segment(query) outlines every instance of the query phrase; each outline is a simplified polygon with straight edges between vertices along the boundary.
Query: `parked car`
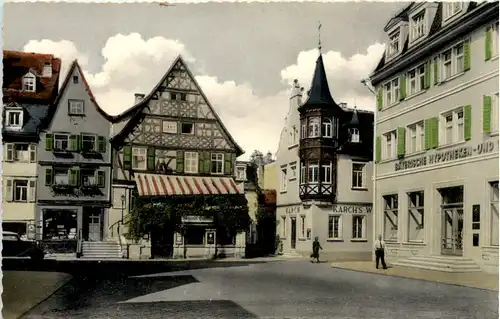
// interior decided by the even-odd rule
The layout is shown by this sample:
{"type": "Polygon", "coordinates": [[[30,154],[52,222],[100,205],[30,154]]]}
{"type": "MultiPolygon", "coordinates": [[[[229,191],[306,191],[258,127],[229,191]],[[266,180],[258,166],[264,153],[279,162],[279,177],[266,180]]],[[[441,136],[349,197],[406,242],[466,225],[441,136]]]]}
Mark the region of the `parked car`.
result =
{"type": "Polygon", "coordinates": [[[3,247],[2,252],[2,257],[29,257],[33,260],[40,260],[44,258],[45,254],[44,250],[38,246],[36,242],[29,241],[25,241],[21,240],[20,235],[14,232],[4,231],[2,233],[2,243],[3,247]]]}

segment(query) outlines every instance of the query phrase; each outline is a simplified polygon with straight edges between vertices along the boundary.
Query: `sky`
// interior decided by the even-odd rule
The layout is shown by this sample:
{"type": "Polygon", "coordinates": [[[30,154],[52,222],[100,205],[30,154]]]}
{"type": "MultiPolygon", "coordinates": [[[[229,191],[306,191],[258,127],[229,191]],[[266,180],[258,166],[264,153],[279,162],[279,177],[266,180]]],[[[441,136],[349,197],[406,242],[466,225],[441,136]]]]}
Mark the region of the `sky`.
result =
{"type": "Polygon", "coordinates": [[[400,2],[360,2],[316,3],[307,2],[273,3],[215,3],[187,4],[177,3],[173,6],[160,6],[156,3],[20,3],[13,1],[4,4],[3,49],[55,54],[63,60],[61,82],[72,60],[76,58],[82,67],[88,82],[101,107],[112,116],[121,113],[133,105],[135,93],[148,94],[166,72],[177,55],[182,55],[209,100],[235,140],[246,152],[240,159],[247,159],[254,150],[276,153],[280,135],[289,107],[289,94],[294,78],[307,90],[310,86],[318,51],[318,23],[322,24],[321,31],[322,53],[332,95],[337,103],[343,102],[361,109],[374,110],[376,97],[359,81],[369,76],[382,56],[386,39],[383,28],[391,16],[407,4],[400,2]]]}

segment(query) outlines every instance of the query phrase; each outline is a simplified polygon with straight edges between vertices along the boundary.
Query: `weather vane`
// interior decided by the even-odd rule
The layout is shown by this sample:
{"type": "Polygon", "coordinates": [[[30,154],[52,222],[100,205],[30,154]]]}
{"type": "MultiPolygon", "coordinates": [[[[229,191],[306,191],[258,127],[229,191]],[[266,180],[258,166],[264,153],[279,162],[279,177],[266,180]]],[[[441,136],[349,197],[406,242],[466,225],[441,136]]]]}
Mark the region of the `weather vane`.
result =
{"type": "Polygon", "coordinates": [[[318,48],[321,53],[321,27],[322,25],[320,21],[318,21],[318,48]]]}

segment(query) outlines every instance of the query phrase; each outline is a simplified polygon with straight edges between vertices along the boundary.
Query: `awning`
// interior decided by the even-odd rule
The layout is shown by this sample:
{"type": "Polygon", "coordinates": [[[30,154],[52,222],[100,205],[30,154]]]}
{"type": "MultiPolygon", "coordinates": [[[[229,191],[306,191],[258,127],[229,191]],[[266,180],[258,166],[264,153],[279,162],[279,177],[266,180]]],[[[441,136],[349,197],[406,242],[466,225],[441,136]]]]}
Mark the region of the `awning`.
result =
{"type": "Polygon", "coordinates": [[[168,175],[145,174],[135,173],[135,179],[140,196],[158,196],[181,195],[201,195],[234,194],[244,194],[244,184],[237,185],[233,179],[229,177],[206,177],[190,176],[168,175]]]}

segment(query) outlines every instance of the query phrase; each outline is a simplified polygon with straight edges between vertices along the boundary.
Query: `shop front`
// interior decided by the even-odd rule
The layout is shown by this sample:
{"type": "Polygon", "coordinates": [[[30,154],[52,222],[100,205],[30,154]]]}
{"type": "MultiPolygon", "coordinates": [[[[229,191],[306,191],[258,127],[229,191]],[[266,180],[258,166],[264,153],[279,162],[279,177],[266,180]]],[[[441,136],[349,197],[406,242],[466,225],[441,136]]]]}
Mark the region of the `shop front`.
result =
{"type": "Polygon", "coordinates": [[[44,246],[48,253],[75,253],[77,248],[78,234],[78,224],[79,208],[43,208],[41,211],[42,215],[40,221],[39,230],[37,236],[44,246]]]}

